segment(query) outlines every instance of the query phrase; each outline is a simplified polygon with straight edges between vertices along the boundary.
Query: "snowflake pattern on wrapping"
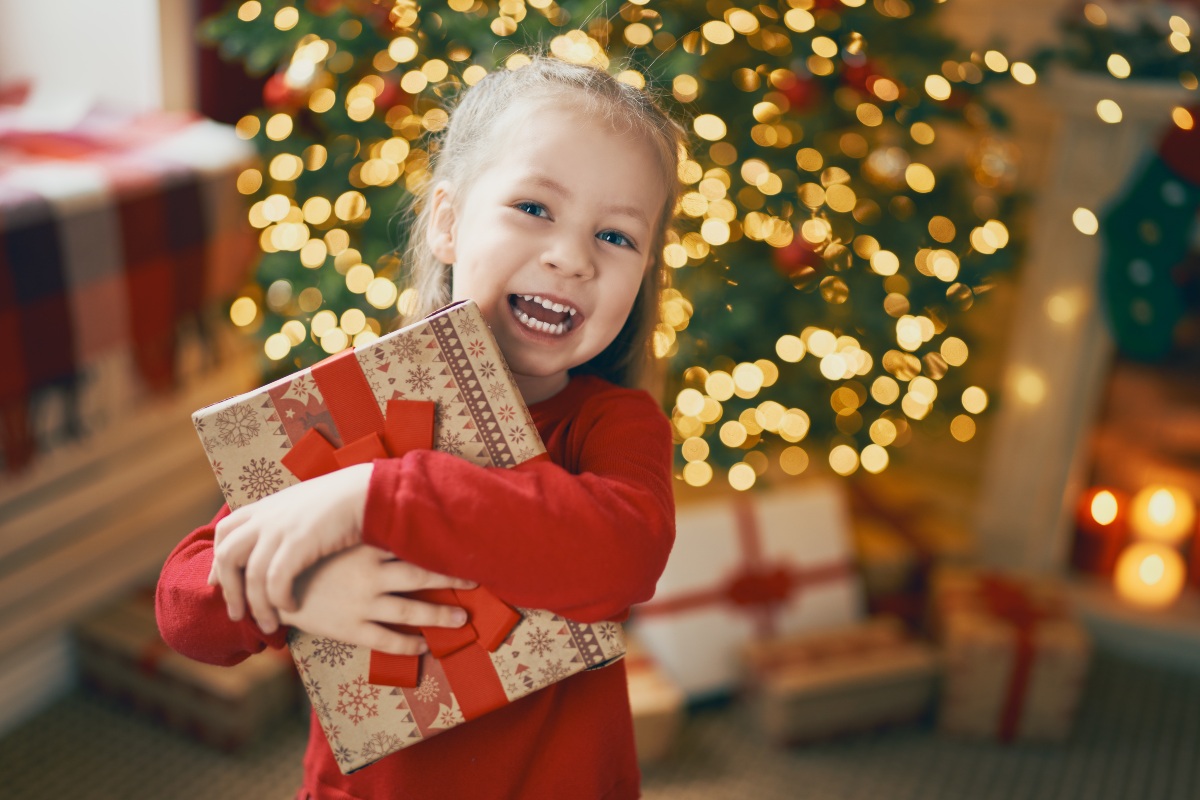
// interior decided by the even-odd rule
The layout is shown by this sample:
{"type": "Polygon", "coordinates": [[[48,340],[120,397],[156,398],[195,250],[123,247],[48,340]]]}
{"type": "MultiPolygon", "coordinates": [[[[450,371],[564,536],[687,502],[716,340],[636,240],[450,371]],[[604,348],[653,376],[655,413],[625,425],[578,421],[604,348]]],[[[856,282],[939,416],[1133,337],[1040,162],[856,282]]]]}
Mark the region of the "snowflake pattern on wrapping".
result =
{"type": "Polygon", "coordinates": [[[510,428],[509,437],[512,441],[519,443],[524,443],[527,433],[526,429],[520,425],[515,425],[510,428]]]}
{"type": "Polygon", "coordinates": [[[345,716],[356,726],[364,720],[378,715],[378,700],[380,696],[380,688],[369,684],[364,676],[359,675],[351,682],[338,685],[338,692],[339,699],[336,711],[345,716]]]}
{"type": "Polygon", "coordinates": [[[333,666],[344,666],[355,650],[355,646],[329,638],[314,638],[313,643],[313,654],[321,663],[333,666]]]}
{"type": "Polygon", "coordinates": [[[409,336],[405,337],[399,337],[390,343],[390,352],[398,359],[405,362],[410,362],[415,360],[421,348],[416,336],[409,336]]]}
{"type": "Polygon", "coordinates": [[[482,340],[473,340],[467,345],[467,349],[471,356],[478,358],[485,354],[487,352],[487,348],[482,340]]]}
{"type": "Polygon", "coordinates": [[[598,625],[593,627],[593,630],[598,630],[600,637],[607,643],[612,643],[617,640],[620,632],[616,625],[598,625]]]}
{"type": "Polygon", "coordinates": [[[479,329],[478,328],[475,319],[469,316],[464,316],[460,318],[458,326],[462,336],[471,336],[477,333],[479,329]]]}
{"type": "Polygon", "coordinates": [[[563,665],[562,659],[557,659],[552,661],[548,661],[542,666],[538,668],[544,682],[547,684],[555,682],[564,678],[570,673],[567,667],[563,665]]]}
{"type": "Polygon", "coordinates": [[[539,657],[553,649],[554,643],[548,630],[540,627],[534,627],[528,634],[526,638],[525,645],[530,651],[539,657]]]}
{"type": "Polygon", "coordinates": [[[224,468],[223,464],[219,461],[211,462],[212,466],[212,470],[219,481],[223,476],[223,472],[224,468]]]}
{"type": "Polygon", "coordinates": [[[306,692],[312,701],[311,705],[318,718],[329,724],[332,724],[332,711],[328,702],[321,692],[321,685],[319,681],[311,680],[304,680],[303,683],[306,692]]]}
{"type": "Polygon", "coordinates": [[[410,372],[406,378],[406,382],[413,393],[422,394],[429,392],[432,386],[433,375],[431,369],[421,365],[416,365],[410,372]]]}
{"type": "Polygon", "coordinates": [[[482,361],[477,370],[481,378],[489,380],[495,376],[497,369],[495,364],[490,361],[482,361]]]}
{"type": "Polygon", "coordinates": [[[462,435],[458,432],[452,431],[444,431],[437,441],[437,449],[453,455],[462,455],[465,442],[462,435]]]}
{"type": "Polygon", "coordinates": [[[510,422],[515,418],[516,414],[514,408],[510,405],[506,405],[499,408],[496,412],[497,417],[504,422],[510,422]]]}
{"type": "Polygon", "coordinates": [[[501,382],[496,382],[488,385],[487,393],[490,400],[497,401],[504,397],[506,393],[506,386],[501,382]]]}
{"type": "Polygon", "coordinates": [[[267,458],[258,459],[250,459],[250,463],[243,467],[239,480],[243,490],[254,500],[259,500],[279,490],[283,486],[282,471],[267,458]]]}
{"type": "Polygon", "coordinates": [[[464,723],[465,719],[460,709],[456,703],[453,707],[449,707],[444,704],[440,704],[437,717],[430,727],[443,728],[448,728],[464,723]]]}
{"type": "Polygon", "coordinates": [[[215,419],[217,426],[219,440],[225,444],[241,447],[247,445],[259,434],[260,424],[251,407],[240,405],[234,405],[217,413],[215,419]]]}
{"type": "Polygon", "coordinates": [[[364,744],[361,751],[362,757],[372,760],[377,760],[400,748],[403,742],[399,737],[383,731],[376,731],[364,744]]]}
{"type": "Polygon", "coordinates": [[[437,698],[440,691],[440,687],[438,681],[431,675],[426,675],[421,681],[414,693],[417,699],[423,702],[430,702],[437,698]]]}
{"type": "MultiPolygon", "coordinates": [[[[333,748],[334,755],[338,763],[345,764],[350,764],[355,755],[338,740],[336,747],[333,748]]],[[[337,739],[330,734],[330,738],[337,739]]]]}
{"type": "Polygon", "coordinates": [[[289,388],[289,392],[298,398],[306,398],[311,394],[314,381],[309,374],[300,374],[292,380],[289,388]]]}

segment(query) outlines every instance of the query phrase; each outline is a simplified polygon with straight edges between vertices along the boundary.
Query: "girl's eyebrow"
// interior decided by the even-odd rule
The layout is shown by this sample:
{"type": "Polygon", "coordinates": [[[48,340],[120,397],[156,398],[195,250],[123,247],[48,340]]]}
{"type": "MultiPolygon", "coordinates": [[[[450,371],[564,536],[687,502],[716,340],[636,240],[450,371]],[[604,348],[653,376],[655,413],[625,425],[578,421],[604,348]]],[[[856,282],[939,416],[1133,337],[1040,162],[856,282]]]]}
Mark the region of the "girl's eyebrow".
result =
{"type": "MultiPolygon", "coordinates": [[[[526,180],[535,185],[540,186],[569,199],[574,195],[565,185],[545,175],[532,175],[526,180]]],[[[600,210],[625,215],[631,217],[647,225],[651,224],[641,209],[627,205],[614,204],[602,206],[600,210]]]]}

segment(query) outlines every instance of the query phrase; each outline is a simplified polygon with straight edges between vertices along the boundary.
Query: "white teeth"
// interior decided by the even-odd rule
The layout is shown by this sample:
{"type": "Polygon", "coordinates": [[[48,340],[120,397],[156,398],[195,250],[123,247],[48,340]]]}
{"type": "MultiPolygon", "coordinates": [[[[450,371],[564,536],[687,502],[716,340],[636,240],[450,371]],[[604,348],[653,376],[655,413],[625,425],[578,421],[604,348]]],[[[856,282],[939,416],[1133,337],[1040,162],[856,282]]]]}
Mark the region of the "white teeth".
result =
{"type": "Polygon", "coordinates": [[[521,323],[534,330],[553,335],[561,335],[567,331],[567,325],[564,323],[551,324],[531,317],[518,309],[514,309],[515,315],[521,323]]]}
{"type": "Polygon", "coordinates": [[[523,294],[518,296],[528,302],[532,302],[537,304],[548,310],[558,313],[566,312],[573,318],[577,313],[577,309],[567,304],[556,302],[538,295],[523,294]]]}

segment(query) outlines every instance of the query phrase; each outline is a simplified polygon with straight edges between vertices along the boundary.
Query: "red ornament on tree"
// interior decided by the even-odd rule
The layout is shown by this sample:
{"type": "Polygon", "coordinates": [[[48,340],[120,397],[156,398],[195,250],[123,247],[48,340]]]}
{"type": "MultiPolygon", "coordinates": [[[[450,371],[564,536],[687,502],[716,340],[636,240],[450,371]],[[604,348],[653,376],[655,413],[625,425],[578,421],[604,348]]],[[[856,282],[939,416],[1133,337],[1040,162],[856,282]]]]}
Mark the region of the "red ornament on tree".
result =
{"type": "Polygon", "coordinates": [[[805,112],[812,109],[820,103],[822,94],[820,83],[810,76],[794,76],[777,87],[788,100],[791,110],[798,112],[805,112]]]}
{"type": "Polygon", "coordinates": [[[311,12],[319,16],[328,16],[343,6],[342,0],[308,0],[307,6],[311,12]]]}
{"type": "Polygon", "coordinates": [[[806,240],[797,232],[789,244],[781,248],[771,248],[772,262],[776,270],[796,286],[802,288],[812,282],[823,269],[823,259],[811,243],[806,240]]]}
{"type": "Polygon", "coordinates": [[[401,89],[397,81],[385,78],[383,88],[374,100],[377,113],[386,114],[393,106],[402,105],[412,108],[413,96],[401,89]]]}
{"type": "Polygon", "coordinates": [[[263,87],[263,101],[266,107],[271,109],[295,111],[305,104],[305,93],[287,85],[284,73],[278,72],[268,78],[263,87]]]}

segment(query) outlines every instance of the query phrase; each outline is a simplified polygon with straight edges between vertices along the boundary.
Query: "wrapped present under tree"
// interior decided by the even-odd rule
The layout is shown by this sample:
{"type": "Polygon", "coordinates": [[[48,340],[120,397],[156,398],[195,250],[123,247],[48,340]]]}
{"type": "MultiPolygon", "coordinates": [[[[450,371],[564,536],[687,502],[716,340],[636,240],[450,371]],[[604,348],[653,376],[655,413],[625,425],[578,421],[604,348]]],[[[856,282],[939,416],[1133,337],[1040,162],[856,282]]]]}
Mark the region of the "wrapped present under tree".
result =
{"type": "Polygon", "coordinates": [[[652,599],[634,610],[634,628],[647,650],[694,700],[729,692],[738,684],[740,649],[752,639],[846,624],[858,620],[863,613],[859,579],[853,566],[848,522],[841,493],[832,482],[812,482],[769,493],[681,504],[677,511],[677,541],[652,599]]]}
{"type": "Polygon", "coordinates": [[[829,630],[753,642],[745,648],[746,685],[755,703],[757,720],[766,734],[775,741],[788,744],[919,719],[932,706],[941,662],[933,646],[913,637],[897,618],[878,617],[862,623],[829,630]]]}
{"type": "Polygon", "coordinates": [[[1082,696],[1091,653],[1091,638],[1070,611],[1063,586],[1053,579],[1000,574],[963,568],[944,568],[934,574],[931,587],[931,628],[944,648],[945,670],[938,726],[946,733],[998,739],[1007,742],[1018,740],[1062,740],[1068,737],[1082,696]]]}

